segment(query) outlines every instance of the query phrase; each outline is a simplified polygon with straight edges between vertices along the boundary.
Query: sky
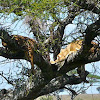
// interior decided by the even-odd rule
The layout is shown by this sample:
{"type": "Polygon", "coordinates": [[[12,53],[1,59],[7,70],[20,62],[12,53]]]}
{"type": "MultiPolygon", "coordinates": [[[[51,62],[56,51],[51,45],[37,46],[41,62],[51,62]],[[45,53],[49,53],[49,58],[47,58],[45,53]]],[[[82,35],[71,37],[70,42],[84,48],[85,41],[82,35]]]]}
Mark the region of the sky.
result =
{"type": "MultiPolygon", "coordinates": [[[[1,18],[0,16],[0,24],[4,24],[2,25],[0,25],[1,26],[6,27],[4,26],[8,27],[6,26],[10,27],[11,32],[13,29],[13,34],[17,34],[25,36],[30,36],[31,39],[33,36],[33,34],[31,33],[29,33],[28,25],[23,24],[23,20],[17,21],[17,22],[12,24],[11,19],[14,19],[14,15],[15,17],[17,16],[12,14],[10,15],[6,18],[1,18]]],[[[6,73],[10,73],[14,75],[14,71],[15,73],[17,69],[18,71],[18,67],[14,67],[16,68],[13,67],[18,65],[16,64],[15,66],[14,60],[9,60],[5,61],[7,60],[3,57],[0,57],[0,72],[2,72],[2,71],[6,73]],[[12,69],[13,71],[13,72],[11,71],[12,69]]],[[[90,71],[88,72],[93,72],[98,75],[100,76],[100,62],[95,62],[97,63],[87,64],[86,66],[86,70],[90,71]],[[93,67],[94,64],[96,67],[93,67]]],[[[86,93],[91,94],[97,94],[98,92],[96,89],[99,85],[100,87],[99,83],[95,83],[95,84],[88,89],[87,89],[86,93]]],[[[76,25],[74,24],[68,24],[70,25],[66,26],[64,33],[65,31],[65,34],[69,34],[76,29],[76,25]]],[[[11,87],[11,85],[7,84],[6,81],[3,80],[5,79],[0,77],[0,89],[5,88],[7,89],[11,87]],[[1,86],[2,81],[3,83],[1,86]]],[[[62,92],[59,94],[68,94],[68,92],[66,91],[62,92]]],[[[25,62],[26,65],[24,66],[27,66],[27,62],[25,61],[21,61],[21,63],[25,62]]],[[[86,84],[86,88],[87,87],[91,84],[86,84]]],[[[29,62],[28,65],[29,66],[30,66],[29,62]]],[[[2,46],[1,43],[0,46],[2,46]]],[[[70,37],[69,40],[70,42],[70,37]]],[[[16,62],[18,63],[17,60],[16,62]]]]}

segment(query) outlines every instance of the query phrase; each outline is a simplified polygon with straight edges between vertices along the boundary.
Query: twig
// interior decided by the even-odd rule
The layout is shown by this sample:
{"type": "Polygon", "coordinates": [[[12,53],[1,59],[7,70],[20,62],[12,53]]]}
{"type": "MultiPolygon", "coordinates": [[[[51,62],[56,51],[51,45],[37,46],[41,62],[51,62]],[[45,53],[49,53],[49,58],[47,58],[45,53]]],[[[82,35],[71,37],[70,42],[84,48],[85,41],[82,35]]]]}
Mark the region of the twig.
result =
{"type": "Polygon", "coordinates": [[[16,85],[12,83],[14,82],[12,82],[6,78],[3,74],[3,72],[1,73],[0,74],[8,83],[9,84],[14,85],[12,86],[16,85]]]}

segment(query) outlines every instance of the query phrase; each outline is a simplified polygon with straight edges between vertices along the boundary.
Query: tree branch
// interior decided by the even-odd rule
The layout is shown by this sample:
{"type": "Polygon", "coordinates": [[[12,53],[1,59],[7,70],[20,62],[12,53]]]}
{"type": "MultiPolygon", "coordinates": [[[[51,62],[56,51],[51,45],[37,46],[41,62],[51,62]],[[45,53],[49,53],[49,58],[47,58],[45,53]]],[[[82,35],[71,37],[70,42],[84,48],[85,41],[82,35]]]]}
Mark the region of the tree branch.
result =
{"type": "Polygon", "coordinates": [[[66,85],[70,84],[71,85],[75,84],[73,85],[78,84],[84,81],[80,78],[73,75],[71,76],[69,76],[65,74],[66,75],[60,76],[50,81],[50,83],[45,86],[40,92],[39,94],[41,95],[45,95],[46,94],[51,93],[60,89],[63,89],[65,86],[66,85]]]}
{"type": "Polygon", "coordinates": [[[94,40],[95,37],[99,35],[100,35],[100,17],[99,20],[98,20],[94,23],[88,26],[85,32],[86,33],[84,39],[83,44],[83,48],[82,46],[83,51],[89,51],[90,49],[93,45],[91,45],[91,41],[94,40]]]}
{"type": "Polygon", "coordinates": [[[4,72],[0,73],[0,77],[1,75],[8,83],[9,84],[14,85],[13,82],[6,78],[3,74],[3,73],[4,72]]]}
{"type": "MultiPolygon", "coordinates": [[[[79,0],[79,2],[78,0],[76,4],[77,4],[82,7],[79,8],[84,9],[94,12],[92,13],[100,14],[100,8],[96,6],[98,5],[96,5],[97,3],[98,2],[100,1],[93,1],[92,2],[88,0],[79,0]]],[[[75,0],[72,1],[75,3],[75,0]]],[[[97,4],[99,5],[99,3],[97,4]]]]}
{"type": "Polygon", "coordinates": [[[35,17],[34,13],[32,16],[26,16],[26,18],[25,18],[25,23],[29,24],[31,28],[31,32],[33,32],[34,36],[36,37],[37,42],[43,42],[44,39],[46,39],[46,35],[44,34],[43,33],[45,32],[46,29],[46,27],[43,22],[41,22],[41,20],[39,18],[35,17]],[[32,16],[33,16],[33,17],[32,16]]]}
{"type": "Polygon", "coordinates": [[[8,34],[8,30],[1,27],[0,28],[0,39],[3,39],[1,40],[8,44],[8,47],[12,49],[13,48],[14,49],[15,47],[17,51],[24,49],[23,50],[25,49],[19,44],[18,45],[18,41],[16,41],[13,37],[8,34]]]}
{"type": "MultiPolygon", "coordinates": [[[[65,85],[70,84],[78,84],[82,82],[83,81],[79,78],[73,75],[71,76],[63,75],[65,76],[61,76],[54,79],[49,82],[51,83],[47,83],[50,81],[46,81],[42,79],[44,78],[41,78],[41,82],[40,83],[40,78],[36,84],[35,85],[32,81],[32,83],[26,82],[26,84],[22,84],[24,85],[20,87],[16,87],[16,89],[12,92],[11,96],[6,99],[8,100],[16,100],[14,99],[21,100],[31,100],[37,98],[39,96],[54,92],[55,91],[61,89],[65,87],[65,85]],[[20,93],[20,95],[16,95],[18,94],[20,93]],[[38,83],[39,81],[39,85],[38,83]],[[14,97],[11,97],[12,96],[14,97]]],[[[6,98],[6,96],[4,97],[6,98]]]]}
{"type": "Polygon", "coordinates": [[[24,53],[22,51],[16,52],[18,51],[14,52],[10,51],[5,48],[1,47],[0,48],[0,56],[2,56],[6,58],[13,59],[25,59],[24,53]]]}
{"type": "MultiPolygon", "coordinates": [[[[90,0],[71,0],[71,2],[75,3],[76,5],[78,5],[80,9],[85,9],[86,10],[92,11],[93,13],[100,14],[100,8],[98,6],[99,5],[99,1],[96,0],[96,1],[93,1],[92,2],[90,0]],[[97,3],[98,5],[96,5],[97,3]],[[97,2],[98,2],[98,3],[97,2]]],[[[64,0],[64,3],[65,5],[68,5],[67,0],[64,0]]]]}

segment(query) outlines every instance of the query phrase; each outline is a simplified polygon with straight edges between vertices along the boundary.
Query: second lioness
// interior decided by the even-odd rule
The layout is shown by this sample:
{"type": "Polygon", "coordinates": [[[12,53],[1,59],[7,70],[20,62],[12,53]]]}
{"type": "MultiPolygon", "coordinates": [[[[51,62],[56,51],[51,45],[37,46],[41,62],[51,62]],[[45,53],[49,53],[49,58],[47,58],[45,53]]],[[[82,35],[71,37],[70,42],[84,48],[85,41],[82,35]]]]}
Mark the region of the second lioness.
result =
{"type": "MultiPolygon", "coordinates": [[[[57,55],[57,59],[54,61],[50,61],[51,64],[60,63],[62,63],[61,66],[63,65],[65,60],[70,54],[75,53],[79,50],[80,50],[80,49],[82,45],[82,41],[84,40],[76,40],[78,41],[73,42],[68,45],[67,46],[65,49],[61,49],[60,53],[57,55]]],[[[89,50],[93,53],[94,51],[94,46],[97,45],[95,42],[91,42],[91,44],[95,45],[89,50]]]]}

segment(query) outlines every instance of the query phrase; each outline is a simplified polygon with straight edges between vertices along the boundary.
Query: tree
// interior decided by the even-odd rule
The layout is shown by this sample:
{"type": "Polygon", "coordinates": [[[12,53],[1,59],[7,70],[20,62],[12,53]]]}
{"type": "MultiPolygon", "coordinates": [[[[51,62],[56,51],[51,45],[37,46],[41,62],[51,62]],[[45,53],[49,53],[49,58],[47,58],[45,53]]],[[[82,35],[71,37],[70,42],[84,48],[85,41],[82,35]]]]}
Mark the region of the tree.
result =
{"type": "MultiPolygon", "coordinates": [[[[89,63],[96,62],[100,60],[99,38],[100,32],[100,8],[99,4],[100,2],[97,0],[91,1],[93,0],[38,0],[5,0],[0,0],[0,13],[6,15],[8,15],[12,13],[17,15],[13,21],[20,20],[24,19],[26,24],[27,23],[30,27],[29,26],[31,32],[33,33],[36,40],[36,44],[32,50],[34,51],[34,63],[36,67],[34,75],[30,70],[25,68],[24,73],[24,75],[28,77],[25,79],[21,78],[15,79],[10,79],[5,77],[2,72],[1,76],[5,78],[9,84],[10,84],[15,88],[12,90],[4,90],[6,89],[1,90],[2,95],[1,96],[2,100],[6,100],[4,99],[11,100],[32,100],[42,95],[45,95],[51,93],[60,89],[64,89],[65,88],[72,92],[74,94],[76,94],[76,92],[69,88],[66,88],[65,85],[72,85],[79,84],[83,82],[87,82],[88,81],[84,80],[88,74],[87,70],[83,72],[84,68],[84,65],[89,63]],[[53,55],[54,60],[56,59],[62,47],[68,44],[70,42],[68,41],[69,37],[71,42],[78,39],[82,39],[83,40],[81,49],[75,53],[73,53],[66,58],[64,65],[60,68],[59,69],[59,65],[54,64],[50,64],[50,53],[54,54],[53,55]],[[67,25],[74,23],[75,25],[75,20],[77,26],[75,31],[65,36],[64,31],[67,25]],[[67,73],[77,68],[81,68],[82,76],[80,74],[78,77],[74,74],[69,74],[67,73]],[[90,48],[93,46],[90,42],[94,40],[98,45],[94,50],[94,54],[90,52],[90,48]]],[[[22,59],[26,60],[30,62],[30,60],[26,58],[25,53],[25,48],[27,52],[27,50],[24,46],[13,38],[10,34],[11,32],[7,29],[1,26],[0,31],[0,36],[1,40],[5,42],[7,45],[7,47],[0,47],[0,56],[11,59],[22,59]]]]}

